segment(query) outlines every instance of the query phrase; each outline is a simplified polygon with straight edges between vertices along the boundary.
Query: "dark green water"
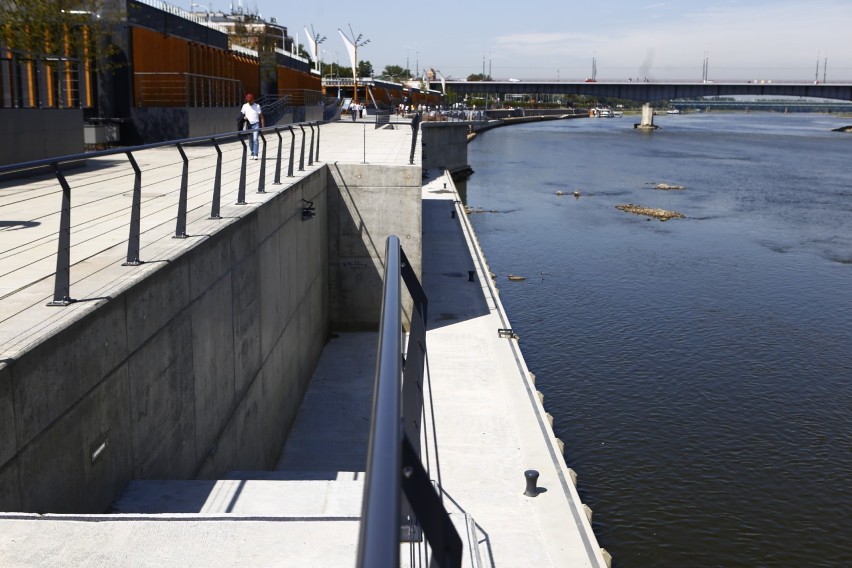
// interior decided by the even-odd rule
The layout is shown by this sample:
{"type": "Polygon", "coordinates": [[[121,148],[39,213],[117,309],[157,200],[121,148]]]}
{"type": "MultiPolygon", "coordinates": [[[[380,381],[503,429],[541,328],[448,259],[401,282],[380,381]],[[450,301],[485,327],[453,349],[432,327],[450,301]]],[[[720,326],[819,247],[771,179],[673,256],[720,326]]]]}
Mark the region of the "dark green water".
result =
{"type": "Polygon", "coordinates": [[[661,130],[646,135],[632,129],[633,119],[586,119],[514,126],[487,132],[470,144],[469,159],[476,173],[467,183],[468,205],[498,212],[471,216],[525,357],[566,447],[566,462],[578,472],[581,497],[594,511],[594,530],[618,567],[852,566],[852,136],[829,131],[852,121],[812,115],[695,115],[657,117],[661,130]],[[679,211],[688,218],[661,222],[619,211],[614,206],[627,203],[679,211]],[[683,191],[659,191],[651,183],[686,185],[683,191]],[[524,282],[508,282],[509,273],[527,276],[524,282]]]}

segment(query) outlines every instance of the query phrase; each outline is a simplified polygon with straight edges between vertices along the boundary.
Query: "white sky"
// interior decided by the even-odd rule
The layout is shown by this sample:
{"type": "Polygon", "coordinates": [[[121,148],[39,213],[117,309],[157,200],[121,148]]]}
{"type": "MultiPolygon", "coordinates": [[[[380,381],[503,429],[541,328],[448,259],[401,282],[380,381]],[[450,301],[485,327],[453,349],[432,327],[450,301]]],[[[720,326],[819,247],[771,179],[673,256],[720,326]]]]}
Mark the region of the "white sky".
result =
{"type": "MultiPolygon", "coordinates": [[[[495,1],[477,2],[438,0],[415,2],[374,0],[362,2],[243,0],[245,9],[259,11],[264,18],[274,17],[306,46],[305,26],[328,38],[320,46],[322,58],[349,66],[347,53],[337,28],[363,35],[371,43],[359,49],[359,60],[369,60],[378,74],[387,65],[407,66],[414,72],[431,66],[447,77],[464,78],[473,73],[490,72],[493,78],[581,80],[591,75],[592,59],[596,60],[598,81],[646,78],[653,80],[701,80],[704,57],[709,59],[709,78],[716,81],[735,80],[814,81],[818,61],[821,82],[826,55],[828,82],[852,82],[852,0],[668,0],[607,0],[599,2],[578,2],[546,0],[531,3],[495,1]]],[[[211,4],[214,10],[229,10],[228,0],[217,0],[211,4]]]]}

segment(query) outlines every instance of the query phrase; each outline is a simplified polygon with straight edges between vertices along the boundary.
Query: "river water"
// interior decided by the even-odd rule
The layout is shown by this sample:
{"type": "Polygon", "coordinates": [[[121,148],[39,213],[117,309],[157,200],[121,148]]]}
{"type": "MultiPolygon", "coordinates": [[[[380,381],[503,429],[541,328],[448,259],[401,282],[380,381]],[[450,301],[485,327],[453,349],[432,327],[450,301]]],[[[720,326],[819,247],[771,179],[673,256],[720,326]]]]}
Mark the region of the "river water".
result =
{"type": "Polygon", "coordinates": [[[852,135],[830,131],[852,121],[817,115],[711,114],[656,117],[661,129],[648,134],[633,130],[633,118],[568,120],[506,127],[483,133],[469,145],[469,160],[476,173],[467,181],[467,203],[476,211],[471,217],[530,370],[535,373],[557,436],[564,440],[566,462],[578,472],[580,496],[594,510],[593,529],[617,567],[852,566],[852,135]],[[661,222],[615,209],[627,203],[678,211],[687,217],[661,222]],[[656,182],[686,186],[683,190],[654,190],[656,182]],[[509,274],[526,276],[525,281],[508,281],[509,274]]]}

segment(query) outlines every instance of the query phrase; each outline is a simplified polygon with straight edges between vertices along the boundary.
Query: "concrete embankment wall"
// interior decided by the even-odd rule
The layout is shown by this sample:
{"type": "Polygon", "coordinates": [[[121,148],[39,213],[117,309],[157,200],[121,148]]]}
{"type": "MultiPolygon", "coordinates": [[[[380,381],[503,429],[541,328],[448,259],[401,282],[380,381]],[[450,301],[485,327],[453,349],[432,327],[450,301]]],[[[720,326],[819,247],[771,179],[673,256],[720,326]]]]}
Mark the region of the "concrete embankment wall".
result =
{"type": "Polygon", "coordinates": [[[211,478],[233,469],[262,469],[273,465],[328,334],[327,223],[324,215],[305,223],[301,219],[301,198],[314,201],[318,210],[327,210],[327,173],[323,169],[206,239],[37,346],[0,370],[0,511],[103,512],[130,478],[211,478]]]}
{"type": "Polygon", "coordinates": [[[215,478],[230,470],[259,470],[273,468],[332,326],[374,330],[380,314],[381,270],[385,236],[392,231],[404,236],[404,247],[420,273],[420,167],[331,166],[323,167],[181,254],[21,356],[0,366],[0,511],[103,513],[130,479],[174,479],[215,478]],[[303,199],[314,203],[316,218],[302,221],[303,199]]]}
{"type": "MultiPolygon", "coordinates": [[[[374,330],[378,328],[381,306],[383,265],[385,254],[385,242],[388,235],[395,234],[400,238],[401,244],[416,273],[421,275],[422,240],[421,186],[422,169],[418,166],[409,167],[335,163],[330,165],[329,196],[329,212],[330,248],[329,252],[331,325],[333,329],[343,331],[374,330]]],[[[408,314],[412,302],[408,296],[404,295],[403,307],[408,314]]]]}
{"type": "Polygon", "coordinates": [[[467,123],[436,123],[421,123],[422,143],[422,163],[424,169],[430,169],[437,168],[442,170],[446,169],[452,173],[469,168],[467,156],[467,136],[470,129],[467,123]]]}

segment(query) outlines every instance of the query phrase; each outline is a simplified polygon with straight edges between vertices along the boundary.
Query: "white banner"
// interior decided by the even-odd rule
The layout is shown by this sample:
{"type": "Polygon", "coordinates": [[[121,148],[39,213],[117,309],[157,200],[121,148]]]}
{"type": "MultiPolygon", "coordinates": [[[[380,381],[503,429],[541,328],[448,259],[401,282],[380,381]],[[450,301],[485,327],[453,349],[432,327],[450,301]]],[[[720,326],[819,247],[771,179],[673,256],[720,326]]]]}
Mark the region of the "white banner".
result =
{"type": "Polygon", "coordinates": [[[355,47],[354,43],[342,32],[342,30],[338,29],[339,33],[345,44],[348,52],[351,65],[353,72],[357,72],[357,63],[355,60],[356,56],[355,47]]]}

